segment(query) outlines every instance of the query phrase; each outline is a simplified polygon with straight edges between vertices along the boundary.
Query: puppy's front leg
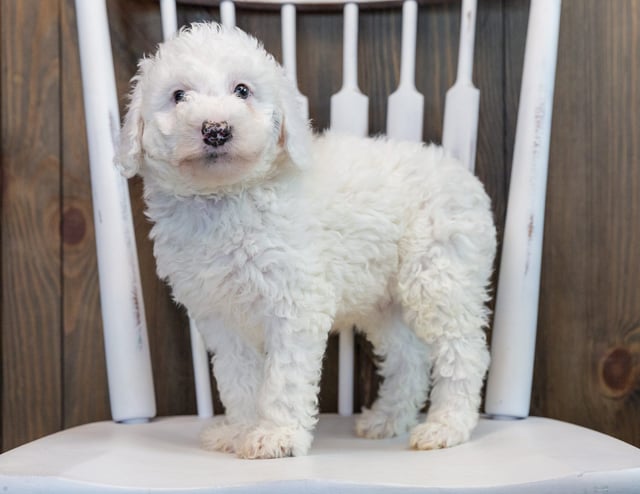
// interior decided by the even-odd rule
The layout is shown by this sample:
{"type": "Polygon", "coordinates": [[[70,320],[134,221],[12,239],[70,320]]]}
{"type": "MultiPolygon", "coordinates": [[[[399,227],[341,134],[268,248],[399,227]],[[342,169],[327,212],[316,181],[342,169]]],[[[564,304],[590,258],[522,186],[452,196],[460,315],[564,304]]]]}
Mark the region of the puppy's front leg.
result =
{"type": "Polygon", "coordinates": [[[214,373],[221,399],[225,407],[225,415],[214,418],[213,423],[202,431],[201,442],[205,449],[234,453],[243,442],[246,432],[257,423],[257,400],[264,364],[264,357],[259,349],[251,344],[242,334],[225,327],[221,321],[211,318],[207,320],[198,322],[198,327],[203,335],[208,349],[215,354],[212,360],[214,373]]]}
{"type": "Polygon", "coordinates": [[[292,325],[291,321],[281,320],[266,332],[264,374],[257,405],[259,419],[257,425],[247,433],[238,455],[245,458],[272,458],[303,455],[308,451],[312,441],[312,430],[317,420],[317,397],[323,356],[330,324],[314,325],[313,329],[301,329],[292,325]]]}

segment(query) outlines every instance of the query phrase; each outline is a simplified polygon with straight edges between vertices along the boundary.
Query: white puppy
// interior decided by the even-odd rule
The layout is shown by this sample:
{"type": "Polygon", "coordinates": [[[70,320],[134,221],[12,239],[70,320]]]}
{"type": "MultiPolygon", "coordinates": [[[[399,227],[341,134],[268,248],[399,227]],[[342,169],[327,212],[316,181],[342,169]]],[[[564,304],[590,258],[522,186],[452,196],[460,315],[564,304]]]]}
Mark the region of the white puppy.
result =
{"type": "Polygon", "coordinates": [[[483,328],[487,321],[487,288],[495,250],[495,232],[488,198],[478,180],[439,147],[380,139],[363,139],[331,134],[313,136],[301,115],[295,90],[278,64],[254,38],[238,30],[202,23],[180,32],[176,38],[161,45],[154,56],[141,60],[123,127],[117,162],[127,177],[138,173],[143,177],[158,273],[171,284],[175,299],[189,310],[214,357],[213,366],[226,414],[202,434],[205,447],[232,452],[246,458],[268,458],[306,454],[317,418],[317,391],[328,332],[358,326],[375,347],[383,380],[377,401],[357,418],[356,431],[361,437],[383,438],[411,431],[410,445],[419,449],[445,448],[466,441],[477,422],[481,388],[489,359],[483,328]],[[431,380],[430,407],[425,423],[417,425],[418,412],[426,401],[431,380]]]}

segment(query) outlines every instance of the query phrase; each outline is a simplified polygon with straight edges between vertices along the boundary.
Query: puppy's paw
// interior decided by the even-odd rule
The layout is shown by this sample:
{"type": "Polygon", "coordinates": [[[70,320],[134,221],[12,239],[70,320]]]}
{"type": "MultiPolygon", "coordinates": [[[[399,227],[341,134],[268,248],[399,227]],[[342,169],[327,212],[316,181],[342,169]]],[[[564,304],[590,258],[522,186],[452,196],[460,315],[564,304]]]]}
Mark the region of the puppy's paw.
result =
{"type": "Polygon", "coordinates": [[[427,450],[447,448],[466,442],[470,436],[470,429],[467,427],[462,427],[458,424],[429,420],[426,422],[418,425],[412,429],[410,436],[410,446],[415,449],[422,450],[427,450]]]}
{"type": "Polygon", "coordinates": [[[312,441],[312,435],[310,432],[300,428],[275,426],[268,424],[264,424],[256,427],[249,431],[244,438],[243,443],[237,452],[239,457],[249,459],[264,459],[306,455],[312,441]]]}
{"type": "Polygon", "coordinates": [[[242,443],[248,429],[247,425],[231,422],[225,417],[215,417],[211,425],[207,426],[201,433],[200,438],[201,444],[204,449],[211,451],[218,451],[228,453],[232,453],[236,452],[242,443]]]}
{"type": "Polygon", "coordinates": [[[355,428],[356,434],[360,437],[371,439],[379,439],[392,437],[403,434],[409,430],[415,423],[415,417],[390,414],[377,410],[363,408],[361,415],[356,419],[355,428]]]}

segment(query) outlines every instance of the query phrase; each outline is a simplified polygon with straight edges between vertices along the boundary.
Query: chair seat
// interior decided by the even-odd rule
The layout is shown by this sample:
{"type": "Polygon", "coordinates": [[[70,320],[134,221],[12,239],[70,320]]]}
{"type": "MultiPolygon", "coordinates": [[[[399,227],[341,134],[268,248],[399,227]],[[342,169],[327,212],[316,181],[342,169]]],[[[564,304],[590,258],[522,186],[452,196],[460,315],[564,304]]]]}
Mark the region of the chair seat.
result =
{"type": "Polygon", "coordinates": [[[534,417],[518,421],[501,421],[482,419],[469,442],[455,448],[426,452],[407,449],[407,436],[385,440],[366,440],[353,436],[354,418],[323,414],[318,424],[312,449],[308,456],[273,460],[241,460],[229,454],[207,452],[199,448],[198,433],[208,421],[191,416],[159,418],[148,424],[125,425],[108,422],[87,424],[51,435],[0,455],[0,491],[5,492],[133,492],[248,492],[294,493],[337,492],[432,492],[493,493],[640,492],[640,450],[603,434],[554,420],[534,417]]]}

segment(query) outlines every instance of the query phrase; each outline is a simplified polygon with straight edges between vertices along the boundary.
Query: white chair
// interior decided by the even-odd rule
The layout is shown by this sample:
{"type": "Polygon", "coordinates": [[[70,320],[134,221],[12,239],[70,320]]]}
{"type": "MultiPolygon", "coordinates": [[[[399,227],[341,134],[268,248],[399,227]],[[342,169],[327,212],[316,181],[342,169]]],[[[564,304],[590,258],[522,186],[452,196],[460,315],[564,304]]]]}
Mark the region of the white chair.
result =
{"type": "MultiPolygon", "coordinates": [[[[180,492],[250,492],[279,493],[353,492],[560,493],[575,492],[640,493],[640,450],[608,436],[555,420],[528,417],[539,284],[543,213],[560,7],[560,0],[532,0],[507,219],[492,344],[492,363],[486,397],[486,413],[468,443],[451,449],[427,452],[407,450],[407,437],[376,441],[355,438],[353,431],[353,386],[352,339],[347,335],[341,339],[339,415],[322,415],[311,451],[306,457],[256,461],[240,460],[229,454],[206,452],[199,447],[197,434],[212,414],[207,356],[193,327],[199,417],[185,416],[154,419],[155,407],[144,314],[126,183],[111,165],[113,153],[112,130],[118,118],[106,9],[103,1],[76,0],[84,84],[92,90],[85,93],[92,180],[94,184],[94,209],[100,220],[96,224],[110,394],[114,421],[82,425],[26,444],[0,456],[0,487],[3,492],[117,493],[180,492]],[[111,261],[129,258],[129,263],[111,261]]],[[[471,81],[476,1],[464,0],[457,82],[447,95],[443,144],[472,168],[474,160],[478,94],[471,81]]],[[[421,137],[422,99],[413,85],[416,1],[404,0],[401,82],[398,90],[390,99],[388,129],[393,136],[415,139],[421,137]]],[[[367,129],[367,98],[358,91],[356,77],[358,3],[345,4],[344,87],[332,100],[332,127],[361,134],[367,129]]],[[[295,5],[282,4],[283,63],[295,81],[295,5]]],[[[163,26],[166,37],[176,29],[175,2],[162,1],[163,26]]],[[[224,24],[234,24],[234,2],[222,0],[221,17],[224,24]]],[[[317,0],[313,3],[346,3],[327,0],[317,0]]]]}

